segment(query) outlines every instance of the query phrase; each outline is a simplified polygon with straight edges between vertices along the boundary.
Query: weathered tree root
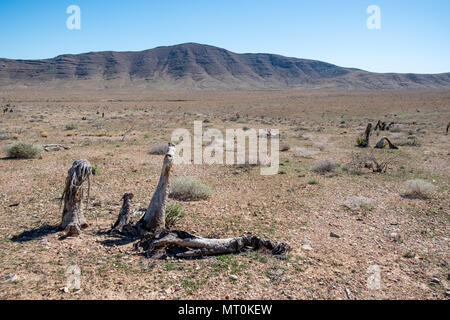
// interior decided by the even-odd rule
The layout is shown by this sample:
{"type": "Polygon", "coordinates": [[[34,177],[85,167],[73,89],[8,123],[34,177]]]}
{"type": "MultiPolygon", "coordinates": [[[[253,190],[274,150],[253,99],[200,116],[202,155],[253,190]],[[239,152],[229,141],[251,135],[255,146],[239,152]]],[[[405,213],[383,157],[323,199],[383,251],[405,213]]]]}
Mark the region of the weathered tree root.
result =
{"type": "Polygon", "coordinates": [[[238,253],[250,250],[261,250],[268,251],[274,255],[285,255],[290,249],[288,244],[280,242],[275,242],[250,235],[224,239],[204,238],[182,231],[168,231],[164,230],[155,237],[151,236],[145,237],[138,242],[136,246],[144,251],[148,257],[161,258],[171,257],[182,258],[195,258],[212,255],[238,253]]]}
{"type": "Polygon", "coordinates": [[[384,147],[384,143],[385,141],[388,142],[389,148],[392,149],[398,149],[398,147],[393,144],[386,136],[382,137],[376,145],[375,148],[380,149],[382,149],[384,147]]]}
{"type": "Polygon", "coordinates": [[[62,220],[59,228],[66,230],[68,236],[77,236],[81,233],[81,229],[88,227],[88,224],[84,216],[82,206],[83,190],[82,185],[86,180],[88,183],[88,188],[86,206],[88,205],[90,188],[90,178],[92,174],[92,169],[90,163],[86,160],[76,160],[72,165],[68,172],[68,175],[66,179],[65,188],[63,192],[61,201],[64,201],[64,208],[62,214],[62,220]]]}

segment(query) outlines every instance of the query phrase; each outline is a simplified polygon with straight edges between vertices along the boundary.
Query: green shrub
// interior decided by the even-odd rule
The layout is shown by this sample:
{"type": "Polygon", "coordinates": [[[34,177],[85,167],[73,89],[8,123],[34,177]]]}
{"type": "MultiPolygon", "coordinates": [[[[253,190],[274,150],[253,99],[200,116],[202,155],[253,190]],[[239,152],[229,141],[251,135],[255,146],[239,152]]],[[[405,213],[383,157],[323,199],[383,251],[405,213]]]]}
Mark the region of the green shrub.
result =
{"type": "Polygon", "coordinates": [[[171,192],[169,195],[170,197],[175,199],[184,201],[197,200],[204,200],[209,198],[212,193],[212,189],[200,181],[188,176],[180,177],[174,178],[171,187],[171,192]]]}
{"type": "Polygon", "coordinates": [[[361,136],[360,135],[357,139],[357,146],[362,147],[366,146],[366,141],[365,137],[361,136]]]}
{"type": "Polygon", "coordinates": [[[23,159],[31,159],[40,157],[40,156],[42,152],[42,148],[34,145],[20,142],[21,143],[17,143],[6,149],[7,156],[10,158],[23,159]]]}
{"type": "Polygon", "coordinates": [[[172,227],[180,220],[185,216],[185,213],[183,209],[179,203],[173,201],[169,201],[166,206],[165,212],[166,216],[166,228],[169,229],[172,227]]]}
{"type": "Polygon", "coordinates": [[[99,175],[100,173],[100,172],[99,168],[95,165],[93,165],[92,168],[92,174],[95,175],[99,175]]]}

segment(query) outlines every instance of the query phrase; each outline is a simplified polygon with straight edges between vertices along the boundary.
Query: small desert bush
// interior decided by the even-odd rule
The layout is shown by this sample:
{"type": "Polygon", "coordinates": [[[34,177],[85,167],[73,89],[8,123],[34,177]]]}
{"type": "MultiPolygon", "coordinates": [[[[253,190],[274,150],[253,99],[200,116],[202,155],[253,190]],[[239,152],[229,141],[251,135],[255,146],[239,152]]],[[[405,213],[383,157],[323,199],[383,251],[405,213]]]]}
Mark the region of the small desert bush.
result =
{"type": "Polygon", "coordinates": [[[280,151],[285,152],[289,151],[290,149],[290,145],[288,143],[284,142],[285,143],[282,143],[280,147],[280,151]]]}
{"type": "Polygon", "coordinates": [[[314,179],[309,179],[307,183],[310,185],[315,185],[319,184],[318,180],[314,179]]]}
{"type": "Polygon", "coordinates": [[[179,203],[173,201],[169,201],[166,206],[165,210],[166,218],[166,228],[169,229],[172,227],[180,220],[185,216],[185,213],[182,207],[179,203]]]}
{"type": "Polygon", "coordinates": [[[197,200],[204,200],[209,198],[212,193],[212,189],[208,186],[198,180],[188,176],[174,178],[171,187],[171,192],[169,195],[170,197],[175,199],[184,201],[197,200]]]}
{"type": "Polygon", "coordinates": [[[357,139],[356,144],[357,142],[357,146],[362,147],[366,146],[366,141],[365,137],[361,136],[360,135],[357,139]]]}
{"type": "Polygon", "coordinates": [[[97,175],[100,174],[100,171],[97,165],[93,165],[92,168],[92,173],[93,175],[97,175]]]}
{"type": "Polygon", "coordinates": [[[434,185],[428,182],[421,179],[415,179],[413,180],[409,180],[405,182],[404,187],[403,196],[409,198],[424,199],[428,198],[430,193],[435,189],[434,185]]]}
{"type": "Polygon", "coordinates": [[[154,155],[165,155],[168,151],[168,144],[164,143],[160,143],[162,144],[157,144],[153,146],[149,152],[149,154],[154,155]]]}
{"type": "Polygon", "coordinates": [[[65,129],[66,130],[68,131],[77,129],[78,127],[76,123],[71,122],[71,123],[66,124],[65,129]]]}
{"type": "Polygon", "coordinates": [[[37,158],[41,155],[42,151],[42,148],[35,146],[31,144],[23,143],[17,143],[6,149],[7,156],[10,158],[21,159],[30,159],[37,158]]]}
{"type": "Polygon", "coordinates": [[[324,173],[334,172],[339,166],[339,164],[333,161],[327,160],[321,160],[313,165],[312,170],[313,171],[320,174],[326,174],[324,173]]]}
{"type": "Polygon", "coordinates": [[[408,136],[406,141],[402,141],[397,145],[402,146],[407,146],[416,147],[420,146],[420,143],[417,137],[413,135],[409,135],[411,136],[408,136]]]}

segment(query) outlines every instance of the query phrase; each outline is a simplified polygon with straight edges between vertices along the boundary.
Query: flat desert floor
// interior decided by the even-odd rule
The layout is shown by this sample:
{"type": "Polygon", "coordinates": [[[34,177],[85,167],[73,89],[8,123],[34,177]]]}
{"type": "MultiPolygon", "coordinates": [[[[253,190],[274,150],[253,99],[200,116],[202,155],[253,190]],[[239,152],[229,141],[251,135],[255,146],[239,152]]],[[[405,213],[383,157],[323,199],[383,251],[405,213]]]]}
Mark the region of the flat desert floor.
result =
{"type": "Polygon", "coordinates": [[[140,92],[136,90],[80,91],[56,91],[32,89],[0,91],[1,112],[8,104],[13,111],[0,114],[0,285],[0,299],[449,299],[450,290],[450,257],[449,246],[450,206],[450,136],[444,133],[450,118],[450,92],[304,92],[298,91],[206,92],[140,92]],[[228,237],[250,234],[288,243],[292,250],[283,259],[260,252],[252,252],[188,260],[148,258],[134,250],[133,244],[104,233],[116,219],[121,206],[121,197],[126,192],[134,192],[133,211],[146,207],[159,179],[163,156],[148,154],[153,145],[169,142],[174,128],[186,128],[192,132],[194,120],[203,120],[203,128],[271,128],[280,130],[280,145],[287,146],[280,156],[280,174],[264,177],[257,166],[242,167],[222,165],[175,165],[172,176],[193,176],[211,187],[214,192],[208,200],[179,202],[186,214],[173,228],[203,236],[228,237]],[[86,159],[99,170],[91,180],[90,202],[85,211],[90,226],[77,238],[63,238],[64,232],[55,230],[61,219],[60,199],[68,169],[76,159],[86,159]],[[11,160],[3,150],[18,141],[37,145],[58,144],[71,147],[67,150],[43,152],[41,159],[11,160]],[[370,149],[357,148],[356,141],[369,122],[375,124],[378,120],[396,123],[393,130],[372,133],[370,149]],[[426,198],[405,197],[405,181],[421,179],[435,185],[426,198]],[[368,155],[389,163],[386,173],[374,173],[367,168],[355,169],[354,160],[359,155],[368,155]],[[81,290],[67,290],[68,269],[73,264],[81,269],[81,290]],[[400,146],[398,150],[374,149],[375,142],[384,135],[400,146]],[[338,164],[334,171],[321,174],[311,169],[323,159],[338,164]],[[363,205],[358,205],[358,199],[365,199],[363,205]]]}

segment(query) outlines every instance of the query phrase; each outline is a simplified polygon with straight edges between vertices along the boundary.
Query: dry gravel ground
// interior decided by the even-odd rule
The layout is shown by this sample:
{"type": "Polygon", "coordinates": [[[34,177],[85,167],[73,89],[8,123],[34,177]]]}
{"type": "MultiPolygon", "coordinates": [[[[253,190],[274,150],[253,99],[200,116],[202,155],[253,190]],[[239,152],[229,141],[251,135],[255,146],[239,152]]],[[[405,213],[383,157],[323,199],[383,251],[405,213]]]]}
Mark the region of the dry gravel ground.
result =
{"type": "MultiPolygon", "coordinates": [[[[450,290],[449,231],[450,136],[445,135],[445,128],[450,119],[450,92],[200,92],[76,91],[18,90],[0,92],[1,106],[12,105],[14,110],[0,115],[0,149],[20,140],[38,145],[57,143],[70,146],[70,150],[44,152],[41,159],[25,160],[7,159],[4,152],[0,161],[0,299],[361,299],[448,299],[450,290]],[[203,181],[215,190],[210,200],[180,203],[187,214],[175,227],[200,235],[226,237],[250,233],[289,243],[292,249],[285,260],[257,252],[192,260],[153,260],[137,254],[131,244],[99,233],[113,223],[120,209],[120,197],[127,191],[134,192],[133,209],[146,207],[159,178],[162,156],[147,154],[154,144],[169,141],[173,128],[184,127],[192,130],[194,120],[207,120],[203,126],[218,128],[279,128],[281,133],[281,141],[290,144],[291,150],[281,153],[280,175],[261,176],[257,167],[246,169],[231,166],[185,165],[174,166],[174,176],[190,175],[203,181]],[[62,217],[59,202],[66,174],[73,161],[82,158],[87,159],[100,170],[93,179],[90,206],[86,212],[90,226],[79,238],[59,239],[64,234],[44,227],[57,225],[62,217]],[[397,150],[362,150],[354,146],[357,138],[369,120],[375,124],[378,119],[400,123],[396,131],[385,133],[402,146],[397,150]],[[379,159],[392,158],[387,173],[375,174],[364,168],[358,175],[349,166],[353,154],[371,152],[379,159]],[[419,177],[437,186],[428,199],[412,199],[401,196],[403,182],[419,177]],[[67,284],[67,267],[76,264],[81,270],[81,290],[62,290],[67,284]],[[342,164],[335,172],[322,175],[310,170],[314,163],[325,158],[342,164]],[[342,205],[354,196],[366,200],[359,209],[349,209],[342,205]],[[409,135],[415,135],[420,146],[403,145],[409,135]],[[65,130],[68,123],[76,124],[71,130],[65,130]],[[45,130],[49,136],[42,137],[40,131],[45,130]]],[[[378,137],[375,132],[371,142],[373,148],[378,137]]]]}

